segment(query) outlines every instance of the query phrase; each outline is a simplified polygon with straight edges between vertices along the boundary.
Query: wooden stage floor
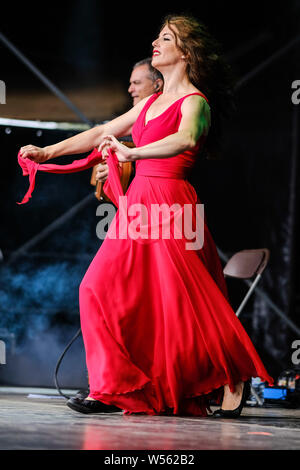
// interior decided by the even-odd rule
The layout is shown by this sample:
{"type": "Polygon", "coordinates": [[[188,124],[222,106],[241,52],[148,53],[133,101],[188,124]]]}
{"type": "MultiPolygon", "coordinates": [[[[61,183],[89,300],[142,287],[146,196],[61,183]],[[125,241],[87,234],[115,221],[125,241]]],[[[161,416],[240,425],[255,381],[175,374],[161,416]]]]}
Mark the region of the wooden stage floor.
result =
{"type": "Polygon", "coordinates": [[[300,449],[300,409],[267,408],[245,407],[239,420],[218,420],[211,418],[150,416],[144,415],[125,415],[121,413],[86,415],[74,412],[66,406],[64,398],[57,395],[56,390],[42,391],[35,389],[0,389],[0,450],[171,450],[291,450],[300,449]],[[44,398],[38,398],[39,394],[44,398]]]}

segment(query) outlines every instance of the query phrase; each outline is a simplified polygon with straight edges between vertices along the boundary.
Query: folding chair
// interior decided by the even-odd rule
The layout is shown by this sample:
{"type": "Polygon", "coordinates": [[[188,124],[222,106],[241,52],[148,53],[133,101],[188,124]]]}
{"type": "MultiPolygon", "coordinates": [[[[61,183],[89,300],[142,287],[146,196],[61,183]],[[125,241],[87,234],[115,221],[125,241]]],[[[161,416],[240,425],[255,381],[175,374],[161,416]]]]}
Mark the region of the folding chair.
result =
{"type": "MultiPolygon", "coordinates": [[[[245,296],[237,310],[235,315],[239,316],[260,279],[264,270],[269,262],[270,252],[266,247],[261,249],[243,250],[234,254],[228,261],[223,270],[225,276],[241,279],[246,279],[253,280],[245,296]]],[[[251,385],[251,392],[260,406],[264,404],[254,389],[251,385]]]]}
{"type": "Polygon", "coordinates": [[[264,270],[268,263],[270,255],[270,251],[265,248],[259,249],[243,250],[234,254],[227,262],[223,270],[225,276],[242,279],[254,279],[249,289],[235,314],[239,316],[260,279],[264,270]]]}

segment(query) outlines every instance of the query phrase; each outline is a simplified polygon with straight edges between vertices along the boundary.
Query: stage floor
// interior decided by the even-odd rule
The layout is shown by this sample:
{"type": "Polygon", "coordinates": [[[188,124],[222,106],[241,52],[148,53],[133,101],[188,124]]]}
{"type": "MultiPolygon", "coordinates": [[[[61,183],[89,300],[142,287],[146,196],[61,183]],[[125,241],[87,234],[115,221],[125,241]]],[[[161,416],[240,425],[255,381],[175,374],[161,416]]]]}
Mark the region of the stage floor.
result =
{"type": "Polygon", "coordinates": [[[139,415],[125,415],[121,413],[86,415],[74,412],[66,406],[64,398],[57,395],[56,390],[20,389],[11,390],[2,388],[0,395],[1,408],[0,415],[0,450],[149,450],[285,450],[300,449],[300,409],[267,408],[245,407],[239,420],[217,420],[213,418],[171,417],[139,415]]]}

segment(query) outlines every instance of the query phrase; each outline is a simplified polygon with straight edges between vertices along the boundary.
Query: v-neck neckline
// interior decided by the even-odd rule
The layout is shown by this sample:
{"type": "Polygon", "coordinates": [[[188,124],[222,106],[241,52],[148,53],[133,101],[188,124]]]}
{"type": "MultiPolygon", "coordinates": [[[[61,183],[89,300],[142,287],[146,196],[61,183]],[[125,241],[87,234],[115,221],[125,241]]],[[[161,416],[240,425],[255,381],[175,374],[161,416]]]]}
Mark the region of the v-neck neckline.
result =
{"type": "Polygon", "coordinates": [[[144,128],[148,126],[148,125],[151,121],[155,120],[160,117],[164,114],[173,106],[179,101],[182,99],[192,95],[196,95],[195,94],[205,97],[200,92],[196,92],[185,95],[183,97],[179,98],[176,100],[163,111],[162,113],[155,117],[147,121],[147,124],[146,121],[146,116],[149,109],[153,103],[162,93],[163,92],[158,92],[156,97],[154,101],[153,99],[150,104],[147,108],[144,114],[143,118],[143,122],[144,128]]]}

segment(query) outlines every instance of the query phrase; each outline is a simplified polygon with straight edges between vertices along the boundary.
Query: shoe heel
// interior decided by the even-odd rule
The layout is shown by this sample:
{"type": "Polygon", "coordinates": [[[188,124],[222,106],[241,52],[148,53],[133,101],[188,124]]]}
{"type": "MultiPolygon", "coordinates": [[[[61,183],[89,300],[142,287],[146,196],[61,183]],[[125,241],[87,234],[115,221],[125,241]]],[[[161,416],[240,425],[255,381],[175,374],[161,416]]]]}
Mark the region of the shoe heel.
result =
{"type": "Polygon", "coordinates": [[[218,418],[237,418],[239,417],[246,402],[250,394],[250,380],[246,381],[244,384],[242,396],[240,404],[236,409],[232,410],[222,410],[222,408],[219,409],[215,411],[214,412],[212,416],[218,418]]]}

